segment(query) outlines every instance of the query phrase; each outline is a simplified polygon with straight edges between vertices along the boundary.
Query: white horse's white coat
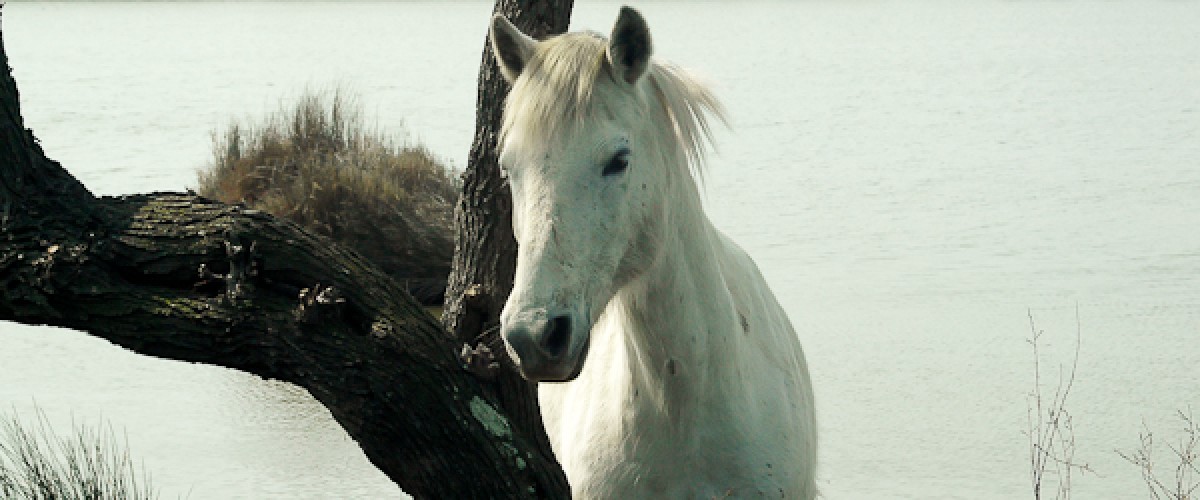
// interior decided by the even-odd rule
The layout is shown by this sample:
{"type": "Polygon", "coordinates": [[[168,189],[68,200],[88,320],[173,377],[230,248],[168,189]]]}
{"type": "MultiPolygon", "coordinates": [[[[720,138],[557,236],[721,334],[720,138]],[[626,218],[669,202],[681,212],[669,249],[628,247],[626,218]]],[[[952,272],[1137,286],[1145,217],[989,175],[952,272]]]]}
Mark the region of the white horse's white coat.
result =
{"type": "Polygon", "coordinates": [[[610,41],[594,34],[568,34],[538,42],[523,35],[501,17],[494,19],[491,38],[502,70],[513,86],[506,105],[501,156],[514,196],[514,230],[519,246],[515,286],[500,321],[507,348],[528,379],[570,381],[540,384],[540,403],[550,439],[577,498],[630,499],[634,498],[815,497],[816,437],[813,396],[806,363],[795,331],[752,260],[713,226],[703,211],[695,177],[707,138],[706,113],[720,114],[719,105],[708,91],[678,69],[650,59],[650,35],[639,13],[624,7],[610,41]]]}

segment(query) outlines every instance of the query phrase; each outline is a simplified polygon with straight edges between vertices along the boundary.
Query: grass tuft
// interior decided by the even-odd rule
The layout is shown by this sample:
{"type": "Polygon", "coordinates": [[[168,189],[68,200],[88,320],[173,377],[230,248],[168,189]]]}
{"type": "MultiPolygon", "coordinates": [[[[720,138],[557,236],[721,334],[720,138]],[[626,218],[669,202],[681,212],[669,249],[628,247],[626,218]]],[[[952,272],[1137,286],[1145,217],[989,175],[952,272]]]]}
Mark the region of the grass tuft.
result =
{"type": "Polygon", "coordinates": [[[110,428],[77,426],[70,437],[61,437],[56,435],[44,414],[38,412],[37,423],[29,428],[24,427],[16,415],[0,421],[0,498],[15,500],[63,500],[152,499],[158,497],[145,471],[135,467],[126,450],[126,443],[118,441],[110,428]]]}
{"type": "Polygon", "coordinates": [[[257,125],[233,124],[222,133],[213,135],[213,161],[199,173],[199,194],[227,203],[239,203],[294,221],[309,230],[328,237],[359,252],[409,287],[416,297],[427,305],[440,304],[453,254],[453,206],[460,190],[457,176],[422,147],[399,144],[364,124],[360,103],[341,90],[304,93],[291,109],[281,109],[257,125]]]}

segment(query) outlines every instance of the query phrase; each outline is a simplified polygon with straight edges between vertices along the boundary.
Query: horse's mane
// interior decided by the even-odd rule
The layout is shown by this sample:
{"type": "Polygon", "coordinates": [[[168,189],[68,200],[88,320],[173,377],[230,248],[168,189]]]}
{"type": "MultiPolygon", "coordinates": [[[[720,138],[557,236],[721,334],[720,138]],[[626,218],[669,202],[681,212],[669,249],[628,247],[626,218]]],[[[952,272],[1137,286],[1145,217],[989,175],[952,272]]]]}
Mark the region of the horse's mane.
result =
{"type": "MultiPolygon", "coordinates": [[[[541,42],[508,95],[501,133],[501,141],[517,126],[525,127],[527,132],[540,136],[563,127],[570,127],[582,122],[593,109],[593,102],[598,85],[603,81],[616,85],[607,69],[606,54],[607,38],[591,32],[564,34],[541,42]]],[[[713,144],[708,119],[711,115],[725,122],[723,107],[709,89],[679,67],[652,60],[644,77],[654,90],[653,94],[669,119],[674,141],[682,150],[687,159],[687,165],[697,174],[701,173],[707,146],[713,144]]]]}

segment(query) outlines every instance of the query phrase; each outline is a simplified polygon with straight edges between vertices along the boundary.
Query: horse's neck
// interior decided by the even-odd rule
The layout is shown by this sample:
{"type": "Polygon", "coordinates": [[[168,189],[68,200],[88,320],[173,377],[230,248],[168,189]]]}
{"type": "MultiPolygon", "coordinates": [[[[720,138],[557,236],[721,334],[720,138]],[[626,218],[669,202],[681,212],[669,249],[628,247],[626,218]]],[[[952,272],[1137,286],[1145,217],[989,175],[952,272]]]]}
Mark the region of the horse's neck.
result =
{"type": "Polygon", "coordinates": [[[729,351],[740,347],[730,343],[739,339],[728,335],[736,326],[734,307],[720,270],[720,245],[715,230],[701,209],[699,196],[693,187],[682,196],[682,206],[677,206],[667,222],[670,228],[659,262],[624,289],[618,298],[626,315],[624,340],[633,389],[642,399],[673,419],[689,417],[696,405],[704,405],[721,399],[720,391],[729,377],[726,372],[735,368],[736,353],[729,351]]]}

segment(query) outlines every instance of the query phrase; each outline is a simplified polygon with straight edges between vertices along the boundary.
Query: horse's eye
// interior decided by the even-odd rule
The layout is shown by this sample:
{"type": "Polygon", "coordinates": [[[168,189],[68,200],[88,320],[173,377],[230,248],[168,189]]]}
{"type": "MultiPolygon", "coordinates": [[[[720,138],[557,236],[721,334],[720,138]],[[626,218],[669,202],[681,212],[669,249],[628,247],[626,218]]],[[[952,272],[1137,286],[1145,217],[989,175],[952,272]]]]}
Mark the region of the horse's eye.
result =
{"type": "Polygon", "coordinates": [[[625,172],[628,166],[629,162],[630,151],[627,149],[622,149],[613,156],[606,165],[603,171],[603,175],[607,176],[619,174],[625,172]]]}

